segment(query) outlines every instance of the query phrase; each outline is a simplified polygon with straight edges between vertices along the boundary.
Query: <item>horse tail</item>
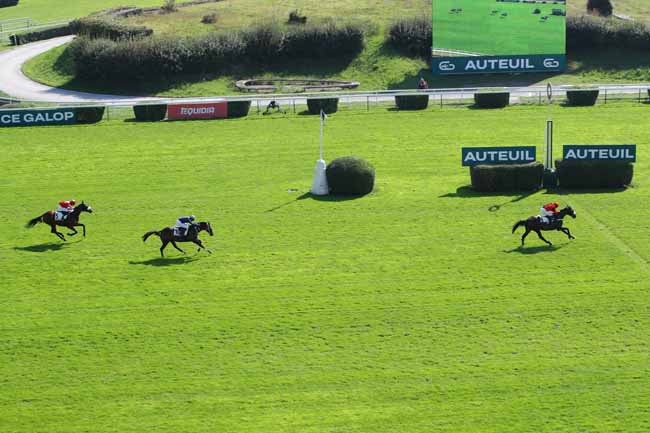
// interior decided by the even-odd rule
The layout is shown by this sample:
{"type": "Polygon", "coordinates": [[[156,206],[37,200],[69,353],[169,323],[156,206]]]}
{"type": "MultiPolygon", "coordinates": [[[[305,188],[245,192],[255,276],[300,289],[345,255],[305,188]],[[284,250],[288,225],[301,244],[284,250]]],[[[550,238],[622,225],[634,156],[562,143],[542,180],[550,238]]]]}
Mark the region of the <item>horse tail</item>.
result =
{"type": "Polygon", "coordinates": [[[513,226],[512,233],[514,234],[518,227],[519,227],[526,224],[526,220],[520,220],[513,226]]]}
{"type": "Polygon", "coordinates": [[[153,230],[155,231],[150,231],[144,234],[143,237],[143,242],[147,240],[150,236],[155,234],[156,235],[160,237],[160,233],[161,232],[153,230]]]}
{"type": "Polygon", "coordinates": [[[31,220],[26,224],[26,228],[30,228],[41,222],[43,222],[43,215],[41,215],[31,220]]]}

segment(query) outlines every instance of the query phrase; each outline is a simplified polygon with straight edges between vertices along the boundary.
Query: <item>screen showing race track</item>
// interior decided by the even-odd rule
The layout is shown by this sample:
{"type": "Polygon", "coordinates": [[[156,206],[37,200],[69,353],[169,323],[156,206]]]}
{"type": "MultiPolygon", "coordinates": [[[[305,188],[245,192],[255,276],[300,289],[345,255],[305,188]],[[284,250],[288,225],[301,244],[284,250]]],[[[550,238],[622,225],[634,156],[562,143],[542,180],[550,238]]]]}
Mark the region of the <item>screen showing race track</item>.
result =
{"type": "Polygon", "coordinates": [[[566,63],[565,53],[566,25],[566,0],[433,0],[432,64],[434,73],[443,74],[495,73],[500,72],[551,72],[564,70],[566,63]]]}

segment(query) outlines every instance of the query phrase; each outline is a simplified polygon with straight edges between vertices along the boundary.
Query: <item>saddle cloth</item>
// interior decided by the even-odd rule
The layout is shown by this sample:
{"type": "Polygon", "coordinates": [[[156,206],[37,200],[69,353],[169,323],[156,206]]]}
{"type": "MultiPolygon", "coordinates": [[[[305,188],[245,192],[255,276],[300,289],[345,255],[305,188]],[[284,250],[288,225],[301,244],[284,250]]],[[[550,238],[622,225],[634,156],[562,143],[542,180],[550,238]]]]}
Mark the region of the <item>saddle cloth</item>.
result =
{"type": "Polygon", "coordinates": [[[64,220],[64,216],[65,214],[63,212],[55,211],[55,220],[56,222],[60,222],[64,220]]]}

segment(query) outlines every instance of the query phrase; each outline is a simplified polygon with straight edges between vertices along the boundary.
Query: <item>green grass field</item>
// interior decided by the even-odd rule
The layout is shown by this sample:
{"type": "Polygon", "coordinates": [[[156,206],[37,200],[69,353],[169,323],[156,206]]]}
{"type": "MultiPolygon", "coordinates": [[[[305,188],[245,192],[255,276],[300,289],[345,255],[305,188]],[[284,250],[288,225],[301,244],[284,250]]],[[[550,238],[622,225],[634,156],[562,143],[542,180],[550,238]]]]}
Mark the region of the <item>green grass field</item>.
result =
{"type": "Polygon", "coordinates": [[[648,430],[648,316],[650,162],[648,107],[642,104],[610,104],[587,109],[554,107],[558,143],[635,143],[639,145],[634,187],[624,192],[546,193],[480,196],[467,191],[468,171],[460,166],[460,146],[538,145],[542,144],[546,107],[519,106],[502,110],[434,109],[418,113],[354,110],[330,116],[326,125],[325,158],[354,154],[372,161],[377,171],[376,191],[355,200],[316,200],[307,196],[318,148],[318,117],[299,115],[221,121],[144,124],[113,120],[96,125],[3,130],[0,249],[3,293],[0,299],[0,431],[11,432],[208,432],[638,432],[648,430]],[[159,259],[157,239],[142,243],[142,233],[172,224],[177,216],[191,212],[214,225],[215,237],[203,236],[214,255],[170,252],[167,259],[159,259]],[[552,232],[553,249],[530,237],[527,248],[518,250],[519,236],[509,233],[514,222],[537,212],[540,204],[554,200],[574,206],[579,218],[568,223],[577,241],[552,232]],[[85,199],[96,211],[83,217],[89,236],[62,244],[42,226],[25,230],[24,223],[65,198],[85,199]]]}
{"type": "Polygon", "coordinates": [[[552,54],[565,54],[565,30],[566,20],[564,16],[553,16],[551,13],[553,9],[567,10],[563,4],[538,4],[498,2],[494,0],[435,0],[433,7],[433,49],[456,50],[485,55],[552,54]],[[539,9],[541,14],[533,14],[534,9],[539,9]],[[461,8],[461,12],[451,12],[461,8]]]}

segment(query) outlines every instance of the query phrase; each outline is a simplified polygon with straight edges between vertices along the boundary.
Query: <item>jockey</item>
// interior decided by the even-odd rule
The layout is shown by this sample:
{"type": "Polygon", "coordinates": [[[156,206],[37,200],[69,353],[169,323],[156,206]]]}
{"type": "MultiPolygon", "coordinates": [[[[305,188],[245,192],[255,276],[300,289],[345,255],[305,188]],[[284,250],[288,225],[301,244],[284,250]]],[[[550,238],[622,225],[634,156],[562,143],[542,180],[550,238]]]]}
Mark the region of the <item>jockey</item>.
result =
{"type": "Polygon", "coordinates": [[[57,209],[56,211],[58,218],[56,219],[61,220],[65,220],[70,213],[74,210],[74,206],[76,205],[76,202],[73,198],[72,200],[64,201],[59,201],[57,209]]]}
{"type": "Polygon", "coordinates": [[[559,213],[558,209],[560,205],[558,202],[553,202],[545,205],[540,208],[542,222],[547,224],[553,222],[555,216],[559,213]]]}
{"type": "Polygon", "coordinates": [[[189,216],[183,216],[178,218],[176,222],[176,227],[177,227],[184,230],[181,232],[179,229],[179,233],[183,233],[180,235],[182,236],[186,236],[188,235],[190,226],[191,226],[195,219],[195,215],[191,215],[189,216]]]}

